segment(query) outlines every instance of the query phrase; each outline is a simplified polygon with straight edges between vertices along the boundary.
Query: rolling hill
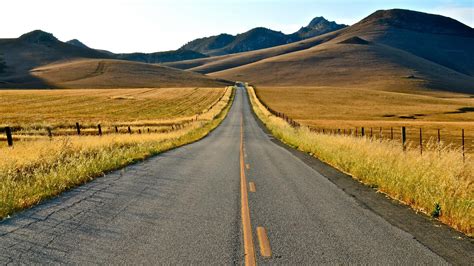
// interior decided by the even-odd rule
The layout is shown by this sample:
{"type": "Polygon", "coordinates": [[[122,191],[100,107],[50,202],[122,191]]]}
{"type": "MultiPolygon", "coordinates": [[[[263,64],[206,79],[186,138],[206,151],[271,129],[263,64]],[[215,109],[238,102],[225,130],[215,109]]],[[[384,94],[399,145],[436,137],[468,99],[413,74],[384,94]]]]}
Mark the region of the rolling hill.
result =
{"type": "Polygon", "coordinates": [[[339,30],[312,38],[284,45],[247,52],[212,57],[192,60],[178,61],[180,62],[165,63],[164,65],[176,68],[189,70],[205,74],[220,71],[256,62],[264,59],[310,48],[330,40],[336,37],[340,34],[341,30],[339,30]]]}
{"type": "MultiPolygon", "coordinates": [[[[474,29],[448,17],[406,10],[395,9],[378,11],[352,26],[320,36],[308,39],[301,43],[291,44],[253,52],[237,54],[232,57],[208,58],[206,62],[189,69],[209,74],[213,76],[233,80],[245,80],[259,85],[272,86],[321,86],[370,87],[382,89],[401,91],[414,88],[428,88],[474,93],[474,29]],[[255,52],[260,53],[259,60],[246,60],[255,52]]],[[[183,64],[190,62],[179,62],[183,64]]]]}
{"type": "Polygon", "coordinates": [[[181,47],[181,49],[196,51],[205,54],[214,56],[230,54],[257,50],[277,46],[305,39],[340,29],[346,27],[346,25],[341,25],[327,20],[323,17],[316,17],[306,26],[292,34],[287,34],[262,27],[258,27],[250,30],[244,33],[238,34],[234,36],[229,34],[222,34],[214,36],[197,39],[190,42],[181,47]]]}
{"type": "Polygon", "coordinates": [[[199,74],[170,68],[162,66],[126,61],[114,60],[115,56],[92,49],[82,44],[82,47],[78,42],[74,44],[61,42],[51,34],[37,30],[13,39],[0,39],[0,46],[1,56],[0,88],[86,88],[163,87],[200,86],[222,86],[227,83],[199,74]]]}
{"type": "Polygon", "coordinates": [[[187,87],[191,86],[206,87],[221,87],[229,84],[228,82],[216,80],[197,73],[189,72],[156,65],[134,62],[120,60],[102,59],[79,59],[71,61],[55,63],[35,68],[31,71],[31,75],[36,78],[55,88],[151,88],[174,87],[187,87]]]}
{"type": "Polygon", "coordinates": [[[51,34],[38,30],[36,30],[31,32],[24,34],[18,38],[12,39],[0,39],[0,50],[3,55],[7,68],[4,75],[13,76],[27,74],[30,69],[46,64],[61,60],[65,60],[77,58],[110,58],[110,56],[91,49],[71,45],[60,41],[51,34]]]}

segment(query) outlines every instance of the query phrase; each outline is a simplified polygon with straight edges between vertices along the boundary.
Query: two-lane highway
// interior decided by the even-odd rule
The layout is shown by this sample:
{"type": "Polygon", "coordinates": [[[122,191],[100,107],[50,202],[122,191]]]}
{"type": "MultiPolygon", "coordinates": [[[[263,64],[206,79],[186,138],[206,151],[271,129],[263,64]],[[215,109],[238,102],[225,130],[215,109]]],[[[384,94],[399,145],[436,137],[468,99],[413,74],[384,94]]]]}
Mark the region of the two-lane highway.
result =
{"type": "Polygon", "coordinates": [[[162,154],[140,163],[102,177],[33,208],[20,213],[0,223],[0,263],[149,264],[241,264],[245,261],[253,262],[249,254],[253,252],[257,263],[306,264],[338,263],[405,264],[445,264],[444,260],[404,231],[400,230],[360,204],[318,172],[303,162],[286,149],[274,143],[258,124],[253,115],[244,89],[237,89],[234,103],[227,117],[219,127],[203,140],[162,154]],[[268,239],[267,245],[261,246],[268,239]]]}

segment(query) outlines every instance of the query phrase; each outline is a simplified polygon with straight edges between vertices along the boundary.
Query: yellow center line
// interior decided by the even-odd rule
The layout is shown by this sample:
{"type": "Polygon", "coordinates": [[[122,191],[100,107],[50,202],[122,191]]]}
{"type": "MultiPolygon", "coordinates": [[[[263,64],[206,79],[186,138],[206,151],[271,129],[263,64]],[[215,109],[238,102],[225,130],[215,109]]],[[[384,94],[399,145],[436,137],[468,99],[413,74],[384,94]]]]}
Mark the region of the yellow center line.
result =
{"type": "Polygon", "coordinates": [[[249,182],[249,188],[250,192],[254,192],[252,193],[256,192],[256,187],[254,182],[249,182]]]}
{"type": "Polygon", "coordinates": [[[264,227],[257,227],[257,235],[260,247],[260,253],[262,257],[267,257],[267,258],[272,256],[272,253],[269,241],[266,230],[264,227]]]}
{"type": "Polygon", "coordinates": [[[240,165],[241,187],[241,212],[242,226],[244,246],[244,257],[245,265],[256,265],[255,249],[253,240],[251,224],[250,219],[250,214],[248,200],[247,182],[246,180],[244,164],[245,164],[244,159],[243,146],[243,117],[241,117],[241,129],[240,152],[240,165]]]}

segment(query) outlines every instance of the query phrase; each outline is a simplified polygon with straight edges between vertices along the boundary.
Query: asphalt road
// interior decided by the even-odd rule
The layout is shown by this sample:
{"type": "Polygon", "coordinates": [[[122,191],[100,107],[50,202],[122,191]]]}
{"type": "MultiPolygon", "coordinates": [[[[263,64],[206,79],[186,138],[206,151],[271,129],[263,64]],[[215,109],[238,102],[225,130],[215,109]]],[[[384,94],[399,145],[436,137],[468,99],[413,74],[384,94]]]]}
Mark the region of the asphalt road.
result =
{"type": "Polygon", "coordinates": [[[305,264],[343,263],[394,264],[446,264],[445,260],[421,243],[411,234],[390,223],[355,199],[287,149],[278,144],[257,124],[242,88],[238,89],[234,103],[227,117],[219,127],[203,140],[165,153],[121,170],[109,174],[18,214],[0,223],[0,263],[136,264],[241,264],[245,261],[242,224],[241,165],[240,159],[241,127],[243,128],[245,177],[255,184],[255,193],[249,190],[247,203],[250,211],[251,234],[258,263],[305,264]],[[257,235],[257,227],[265,228],[269,243],[265,252],[271,252],[271,258],[261,256],[260,245],[265,234],[257,235]]]}

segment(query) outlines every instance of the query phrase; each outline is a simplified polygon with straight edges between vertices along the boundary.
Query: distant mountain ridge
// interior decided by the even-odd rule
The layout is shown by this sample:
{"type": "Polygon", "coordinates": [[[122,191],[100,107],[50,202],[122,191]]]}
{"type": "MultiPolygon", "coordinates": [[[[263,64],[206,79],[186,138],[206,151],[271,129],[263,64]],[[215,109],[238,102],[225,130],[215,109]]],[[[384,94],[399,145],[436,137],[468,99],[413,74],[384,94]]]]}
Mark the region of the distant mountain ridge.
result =
{"type": "Polygon", "coordinates": [[[167,65],[207,74],[211,76],[232,80],[244,80],[260,86],[318,86],[376,88],[383,90],[402,91],[410,90],[414,88],[443,90],[474,94],[474,29],[449,17],[409,10],[392,9],[376,11],[352,26],[294,43],[266,49],[231,55],[213,57],[202,60],[183,61],[167,65]]]}
{"type": "MultiPolygon", "coordinates": [[[[105,50],[93,49],[100,52],[101,52],[110,56],[116,59],[131,61],[146,63],[151,63],[153,64],[158,63],[162,63],[178,61],[195,59],[208,57],[208,56],[197,52],[183,49],[169,51],[150,53],[142,53],[138,52],[134,53],[120,53],[116,54],[105,50]]],[[[92,49],[77,39],[72,40],[65,42],[78,47],[92,49]]]]}
{"type": "Polygon", "coordinates": [[[117,59],[132,61],[147,63],[163,63],[179,61],[186,60],[196,59],[210,57],[199,52],[182,49],[176,50],[151,53],[132,53],[114,54],[117,59]]]}
{"type": "Polygon", "coordinates": [[[76,39],[73,39],[66,42],[67,43],[78,47],[85,48],[90,48],[80,41],[76,39]]]}
{"type": "Polygon", "coordinates": [[[257,50],[285,44],[302,40],[320,35],[347,27],[347,25],[339,24],[327,20],[323,17],[316,17],[306,26],[294,33],[288,35],[281,32],[262,27],[258,27],[237,35],[224,34],[196,39],[182,46],[180,49],[184,49],[199,52],[203,54],[214,56],[257,50]]]}
{"type": "Polygon", "coordinates": [[[291,34],[291,38],[295,38],[294,41],[302,40],[305,39],[321,35],[330,32],[335,31],[347,27],[347,25],[341,24],[337,24],[336,22],[327,20],[323,16],[319,17],[315,17],[307,26],[303,27],[295,33],[291,34]]]}

